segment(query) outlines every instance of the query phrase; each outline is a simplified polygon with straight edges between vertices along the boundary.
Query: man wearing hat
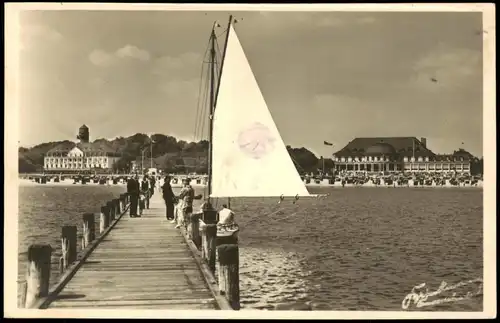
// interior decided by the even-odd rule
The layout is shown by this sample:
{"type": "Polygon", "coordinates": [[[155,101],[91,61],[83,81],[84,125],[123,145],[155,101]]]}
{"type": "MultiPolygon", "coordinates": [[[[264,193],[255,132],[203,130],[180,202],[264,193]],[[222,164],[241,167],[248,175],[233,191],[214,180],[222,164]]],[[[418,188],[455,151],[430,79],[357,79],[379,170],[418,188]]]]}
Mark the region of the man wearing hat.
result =
{"type": "Polygon", "coordinates": [[[139,194],[140,189],[138,180],[138,176],[136,173],[135,178],[130,178],[127,182],[127,193],[129,194],[130,198],[130,217],[134,217],[138,216],[137,211],[138,206],[139,194]]]}
{"type": "Polygon", "coordinates": [[[176,198],[173,192],[170,182],[170,177],[167,175],[165,179],[164,183],[162,187],[162,195],[166,205],[166,218],[169,220],[174,220],[174,207],[176,200],[176,198]]]}

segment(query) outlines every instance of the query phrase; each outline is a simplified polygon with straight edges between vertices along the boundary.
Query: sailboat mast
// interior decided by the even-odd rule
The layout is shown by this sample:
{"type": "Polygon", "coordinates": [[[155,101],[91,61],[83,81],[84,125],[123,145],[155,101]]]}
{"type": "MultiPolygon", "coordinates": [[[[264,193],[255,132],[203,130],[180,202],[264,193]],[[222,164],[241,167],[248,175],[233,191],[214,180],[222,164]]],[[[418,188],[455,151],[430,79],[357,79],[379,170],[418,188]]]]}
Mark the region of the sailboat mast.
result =
{"type": "MultiPolygon", "coordinates": [[[[230,30],[231,24],[234,16],[230,15],[228,24],[226,36],[223,53],[223,56],[221,64],[221,71],[219,77],[219,85],[220,83],[220,78],[222,74],[222,70],[224,63],[227,46],[230,30]]],[[[231,202],[230,197],[228,197],[227,202],[228,206],[226,207],[231,208],[231,202]]],[[[220,87],[218,86],[217,90],[217,94],[220,87]]]]}
{"type": "Polygon", "coordinates": [[[218,23],[215,23],[212,30],[211,39],[211,57],[210,62],[211,66],[210,85],[210,114],[209,139],[209,147],[208,188],[208,196],[210,197],[212,190],[212,178],[213,142],[213,118],[220,86],[220,80],[222,75],[222,71],[227,47],[227,42],[233,17],[234,16],[230,15],[222,57],[222,60],[218,77],[217,87],[216,92],[214,97],[215,79],[215,39],[216,41],[215,27],[218,23]]]}
{"type": "Polygon", "coordinates": [[[209,125],[209,152],[208,175],[208,196],[210,197],[211,192],[212,188],[212,157],[213,151],[212,153],[213,130],[213,117],[215,104],[214,95],[215,84],[214,86],[215,74],[215,24],[213,25],[211,36],[210,64],[210,102],[209,125]]]}

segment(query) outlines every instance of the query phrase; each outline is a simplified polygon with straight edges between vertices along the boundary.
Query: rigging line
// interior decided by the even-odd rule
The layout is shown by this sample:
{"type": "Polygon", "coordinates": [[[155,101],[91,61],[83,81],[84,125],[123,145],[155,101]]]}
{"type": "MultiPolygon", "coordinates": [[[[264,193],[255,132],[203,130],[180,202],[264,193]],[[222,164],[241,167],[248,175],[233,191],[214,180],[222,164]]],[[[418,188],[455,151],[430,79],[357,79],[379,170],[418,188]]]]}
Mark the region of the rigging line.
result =
{"type": "Polygon", "coordinates": [[[210,37],[209,40],[207,43],[201,66],[200,79],[198,94],[197,110],[196,114],[195,123],[195,128],[194,133],[195,139],[197,134],[197,129],[196,129],[198,125],[196,124],[198,123],[197,119],[199,115],[200,103],[200,99],[201,89],[203,81],[203,71],[205,66],[204,61],[207,55],[210,45],[210,37]]]}
{"type": "MultiPolygon", "coordinates": [[[[205,93],[204,98],[204,108],[202,111],[201,126],[201,130],[200,134],[202,138],[204,136],[205,124],[206,124],[207,112],[208,109],[205,107],[209,106],[209,102],[208,104],[207,101],[209,98],[209,96],[207,95],[209,91],[209,82],[206,82],[205,85],[206,87],[204,93],[205,93]]],[[[210,71],[209,68],[208,70],[207,68],[207,75],[210,71]]]]}
{"type": "Polygon", "coordinates": [[[208,90],[208,86],[209,84],[208,79],[210,70],[207,68],[205,71],[207,75],[206,74],[206,78],[204,78],[205,82],[205,88],[203,93],[203,97],[201,103],[200,115],[198,121],[198,138],[203,138],[204,134],[203,134],[206,115],[206,101],[208,90]]]}
{"type": "MultiPolygon", "coordinates": [[[[195,121],[195,141],[197,141],[200,135],[199,136],[200,128],[200,119],[202,114],[204,93],[202,94],[200,94],[200,96],[198,99],[200,103],[199,104],[199,108],[197,109],[197,113],[195,121]]],[[[202,82],[202,86],[203,88],[203,84],[202,82]]]]}
{"type": "Polygon", "coordinates": [[[222,53],[220,49],[220,46],[218,41],[216,37],[215,41],[216,45],[216,51],[219,55],[219,56],[223,55],[220,53],[222,53]]]}
{"type": "MultiPolygon", "coordinates": [[[[218,62],[222,62],[223,57],[221,56],[223,56],[219,46],[218,42],[216,42],[216,49],[217,47],[216,54],[218,62]]],[[[218,78],[217,76],[217,87],[218,85],[218,84],[220,80],[219,76],[218,78]]],[[[217,70],[218,73],[220,73],[220,67],[217,70]]],[[[222,64],[219,65],[221,66],[222,64]]]]}
{"type": "Polygon", "coordinates": [[[222,75],[223,71],[224,62],[228,43],[231,24],[233,19],[233,15],[230,15],[228,25],[228,32],[226,33],[226,37],[222,56],[220,69],[219,78],[216,90],[215,99],[213,103],[213,111],[215,111],[217,104],[218,95],[220,88],[220,79],[222,75]]]}
{"type": "Polygon", "coordinates": [[[202,68],[201,69],[199,86],[198,93],[198,98],[196,114],[195,120],[195,124],[194,135],[196,141],[196,139],[198,128],[198,121],[200,110],[200,100],[202,87],[203,81],[204,64],[202,64],[202,68]]]}
{"type": "Polygon", "coordinates": [[[216,36],[216,41],[217,39],[217,38],[221,36],[227,32],[228,30],[228,28],[225,29],[225,30],[220,33],[220,34],[216,36]]]}

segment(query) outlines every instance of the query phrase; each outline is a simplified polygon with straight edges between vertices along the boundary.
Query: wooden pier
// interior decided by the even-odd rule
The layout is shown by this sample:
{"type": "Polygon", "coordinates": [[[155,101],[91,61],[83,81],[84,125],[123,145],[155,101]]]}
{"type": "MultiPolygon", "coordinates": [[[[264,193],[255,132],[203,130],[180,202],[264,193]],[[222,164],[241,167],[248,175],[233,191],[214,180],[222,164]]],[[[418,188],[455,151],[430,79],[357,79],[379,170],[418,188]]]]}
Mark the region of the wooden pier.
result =
{"type": "MultiPolygon", "coordinates": [[[[160,194],[156,192],[150,200],[150,208],[144,210],[142,217],[131,218],[122,205],[121,213],[99,238],[87,248],[86,255],[81,256],[67,268],[59,283],[49,292],[38,293],[38,298],[26,306],[30,308],[76,308],[153,309],[183,309],[228,310],[239,309],[239,278],[228,278],[237,281],[231,288],[237,292],[226,293],[226,287],[220,288],[214,276],[215,249],[215,235],[210,243],[210,248],[214,252],[207,252],[207,245],[204,249],[200,241],[209,241],[206,236],[200,237],[195,234],[195,242],[190,230],[178,229],[166,219],[164,203],[160,194]]],[[[106,222],[106,216],[101,216],[101,220],[106,222]]],[[[189,219],[188,226],[192,229],[189,219]]]]}

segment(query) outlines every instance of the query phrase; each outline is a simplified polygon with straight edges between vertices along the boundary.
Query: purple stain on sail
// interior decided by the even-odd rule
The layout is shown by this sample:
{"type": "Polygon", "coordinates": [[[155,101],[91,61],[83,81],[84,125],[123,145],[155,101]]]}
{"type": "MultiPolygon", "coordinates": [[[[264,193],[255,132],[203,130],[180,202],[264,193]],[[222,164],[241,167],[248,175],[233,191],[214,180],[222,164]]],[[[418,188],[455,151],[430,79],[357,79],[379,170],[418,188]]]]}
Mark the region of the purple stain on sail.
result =
{"type": "Polygon", "coordinates": [[[255,159],[259,159],[270,153],[274,149],[274,145],[275,139],[268,127],[258,122],[253,124],[244,130],[239,133],[238,138],[238,144],[241,150],[247,155],[255,159]]]}

